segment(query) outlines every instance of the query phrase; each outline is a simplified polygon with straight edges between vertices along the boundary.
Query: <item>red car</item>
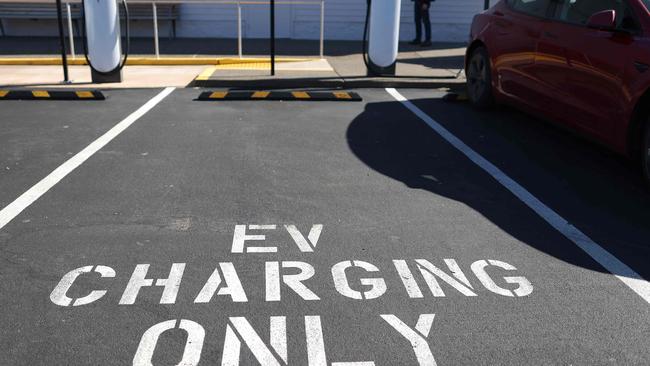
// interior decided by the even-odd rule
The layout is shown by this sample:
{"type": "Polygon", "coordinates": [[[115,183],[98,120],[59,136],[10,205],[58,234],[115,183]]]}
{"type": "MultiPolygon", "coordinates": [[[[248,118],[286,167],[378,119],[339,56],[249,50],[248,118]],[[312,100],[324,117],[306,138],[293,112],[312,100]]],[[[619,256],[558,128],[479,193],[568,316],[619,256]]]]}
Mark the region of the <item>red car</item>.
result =
{"type": "Polygon", "coordinates": [[[501,0],[494,7],[474,17],[471,28],[470,43],[466,54],[467,96],[475,106],[486,107],[495,102],[508,104],[545,117],[583,133],[617,152],[640,160],[646,181],[650,183],[650,0],[501,0]]]}

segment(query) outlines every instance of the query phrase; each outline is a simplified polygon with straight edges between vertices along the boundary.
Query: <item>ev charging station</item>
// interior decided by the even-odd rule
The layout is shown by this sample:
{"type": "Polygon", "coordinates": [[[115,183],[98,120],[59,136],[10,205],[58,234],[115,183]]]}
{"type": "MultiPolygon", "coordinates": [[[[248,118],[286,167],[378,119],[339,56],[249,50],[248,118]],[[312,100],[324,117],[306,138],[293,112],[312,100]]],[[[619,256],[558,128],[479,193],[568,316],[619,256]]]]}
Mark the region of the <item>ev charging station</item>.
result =
{"type": "Polygon", "coordinates": [[[122,1],[126,18],[126,46],[123,61],[122,57],[122,51],[120,25],[120,15],[117,0],[83,0],[84,24],[84,47],[86,60],[91,69],[92,83],[107,83],[122,82],[122,69],[128,57],[129,31],[128,7],[125,0],[122,1]]]}
{"type": "Polygon", "coordinates": [[[382,76],[395,76],[398,49],[400,25],[401,0],[367,0],[367,6],[366,23],[364,31],[364,61],[367,67],[369,75],[382,76]]]}
{"type": "MultiPolygon", "coordinates": [[[[122,70],[127,61],[129,49],[129,23],[128,8],[126,0],[122,0],[125,16],[126,43],[123,60],[122,55],[123,48],[121,42],[119,0],[82,0],[84,24],[84,49],[87,62],[91,69],[92,83],[111,83],[123,81],[122,70]]],[[[367,9],[363,40],[363,56],[369,75],[378,76],[394,76],[396,71],[396,63],[398,52],[401,4],[401,0],[367,0],[367,9]]],[[[274,0],[271,4],[271,58],[274,59],[274,0]]]]}

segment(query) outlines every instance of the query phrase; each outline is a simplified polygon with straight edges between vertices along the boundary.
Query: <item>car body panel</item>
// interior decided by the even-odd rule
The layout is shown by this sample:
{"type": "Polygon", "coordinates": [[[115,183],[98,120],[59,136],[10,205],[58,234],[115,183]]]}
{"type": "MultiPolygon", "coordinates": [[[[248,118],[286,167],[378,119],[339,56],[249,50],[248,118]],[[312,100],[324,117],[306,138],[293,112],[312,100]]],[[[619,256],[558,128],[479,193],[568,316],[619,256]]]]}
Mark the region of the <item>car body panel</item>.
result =
{"type": "Polygon", "coordinates": [[[565,22],[553,17],[555,9],[551,9],[547,16],[532,16],[511,8],[505,0],[501,0],[491,8],[476,16],[471,24],[469,53],[476,44],[484,44],[491,59],[494,98],[498,102],[507,104],[576,130],[622,154],[630,154],[630,145],[635,136],[630,137],[630,124],[634,122],[638,111],[647,107],[639,104],[650,88],[650,12],[640,0],[628,0],[629,7],[636,18],[638,32],[624,32],[594,29],[583,25],[565,22]]]}

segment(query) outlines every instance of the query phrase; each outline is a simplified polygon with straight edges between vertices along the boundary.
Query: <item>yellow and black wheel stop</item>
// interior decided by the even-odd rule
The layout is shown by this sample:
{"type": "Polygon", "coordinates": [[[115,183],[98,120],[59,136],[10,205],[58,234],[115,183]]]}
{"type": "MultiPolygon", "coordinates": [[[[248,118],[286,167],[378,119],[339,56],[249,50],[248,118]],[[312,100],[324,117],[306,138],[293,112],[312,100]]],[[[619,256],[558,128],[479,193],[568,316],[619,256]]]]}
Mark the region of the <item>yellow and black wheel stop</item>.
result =
{"type": "Polygon", "coordinates": [[[237,101],[260,100],[285,101],[363,101],[358,93],[345,91],[207,91],[200,94],[197,100],[202,101],[237,101]]]}
{"type": "Polygon", "coordinates": [[[80,91],[62,90],[0,90],[0,100],[105,100],[105,96],[99,91],[88,91],[84,90],[80,91]]]}

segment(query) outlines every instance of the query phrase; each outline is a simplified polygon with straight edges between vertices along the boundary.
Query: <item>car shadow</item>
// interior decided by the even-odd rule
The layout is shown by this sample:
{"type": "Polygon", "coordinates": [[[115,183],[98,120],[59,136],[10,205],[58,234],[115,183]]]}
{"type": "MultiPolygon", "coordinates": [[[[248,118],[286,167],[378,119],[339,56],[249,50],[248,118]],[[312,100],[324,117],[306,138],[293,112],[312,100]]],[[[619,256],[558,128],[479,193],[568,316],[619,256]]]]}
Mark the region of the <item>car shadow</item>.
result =
{"type": "MultiPolygon", "coordinates": [[[[450,104],[436,98],[413,100],[416,104],[435,120],[505,172],[541,200],[645,278],[650,278],[650,267],[646,265],[650,254],[650,196],[633,163],[552,125],[507,108],[480,112],[463,103],[450,104]]],[[[521,242],[571,264],[592,270],[606,272],[603,268],[574,246],[567,246],[567,241],[489,176],[452,147],[398,102],[367,103],[364,111],[351,122],[346,135],[350,149],[359,159],[375,171],[402,182],[409,188],[422,190],[463,203],[521,242]]]]}
{"type": "Polygon", "coordinates": [[[399,63],[405,63],[409,64],[420,65],[428,68],[453,69],[460,69],[464,68],[464,55],[458,56],[446,56],[424,57],[420,57],[408,58],[404,57],[399,58],[399,63]]]}

